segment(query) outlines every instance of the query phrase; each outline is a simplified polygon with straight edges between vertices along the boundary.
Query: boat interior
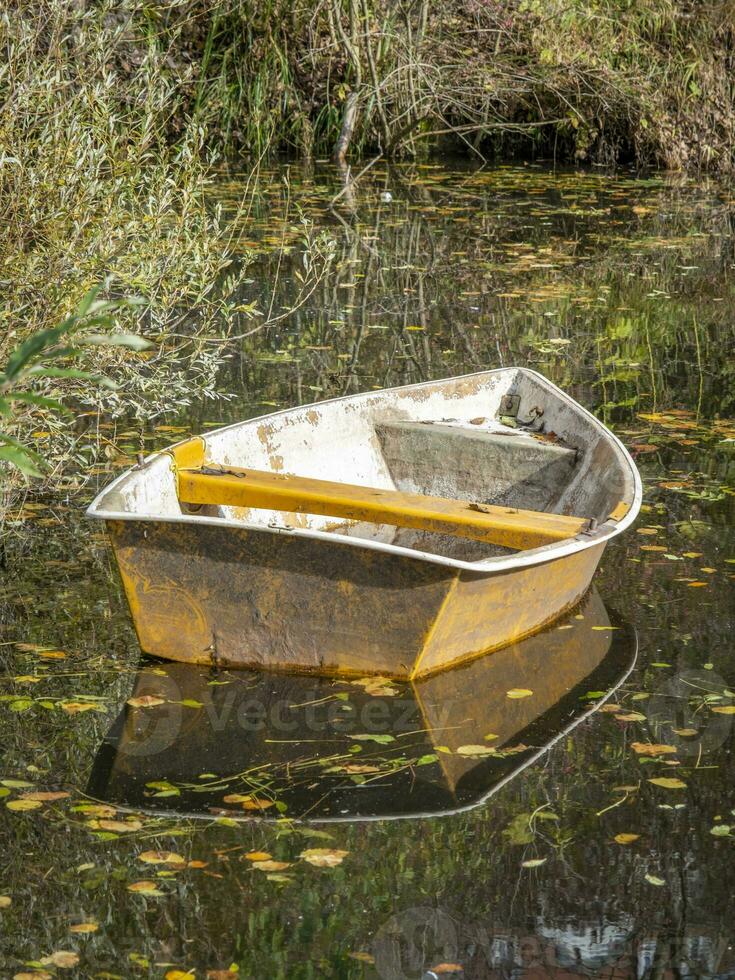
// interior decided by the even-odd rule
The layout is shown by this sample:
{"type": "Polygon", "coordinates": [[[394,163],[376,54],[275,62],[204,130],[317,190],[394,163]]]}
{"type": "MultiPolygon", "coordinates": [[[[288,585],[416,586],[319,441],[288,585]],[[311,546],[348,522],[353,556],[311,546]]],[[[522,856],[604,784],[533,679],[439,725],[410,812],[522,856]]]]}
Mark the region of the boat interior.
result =
{"type": "Polygon", "coordinates": [[[95,517],[124,516],[216,518],[257,527],[327,531],[472,562],[564,540],[610,520],[622,520],[635,498],[635,473],[626,452],[598,421],[534,371],[511,368],[402,388],[383,390],[300,407],[239,423],[187,440],[131,469],[99,496],[89,511],[95,517]]]}

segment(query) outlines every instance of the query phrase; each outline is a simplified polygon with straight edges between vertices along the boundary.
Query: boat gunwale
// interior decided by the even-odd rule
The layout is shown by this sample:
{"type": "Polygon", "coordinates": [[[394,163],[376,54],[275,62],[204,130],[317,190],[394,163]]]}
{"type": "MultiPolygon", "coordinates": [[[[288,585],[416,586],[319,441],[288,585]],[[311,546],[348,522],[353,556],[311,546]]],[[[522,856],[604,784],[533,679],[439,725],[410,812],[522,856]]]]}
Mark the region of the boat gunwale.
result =
{"type": "MultiPolygon", "coordinates": [[[[575,411],[587,418],[599,432],[617,448],[628,467],[632,483],[632,494],[620,502],[629,505],[626,514],[618,521],[608,518],[593,530],[580,533],[574,537],[510,555],[492,556],[472,562],[365,538],[353,537],[310,528],[282,527],[217,517],[183,514],[177,515],[136,513],[128,511],[109,511],[101,508],[100,501],[130,474],[135,467],[128,468],[98,493],[85,512],[86,517],[108,521],[131,521],[164,524],[194,524],[292,536],[372,550],[487,576],[555,561],[607,542],[618,535],[633,523],[639,512],[642,500],[642,485],[640,475],[630,454],[619,438],[587,409],[537,371],[524,367],[505,367],[385,389],[391,391],[417,390],[480,377],[517,371],[535,378],[575,411]]],[[[244,425],[258,423],[309,408],[310,404],[295,406],[233,423],[211,430],[207,435],[221,434],[244,425]]],[[[319,406],[374,397],[378,392],[369,391],[334,398],[311,404],[319,406]]],[[[143,466],[171,451],[172,446],[152,453],[143,460],[143,466]]]]}

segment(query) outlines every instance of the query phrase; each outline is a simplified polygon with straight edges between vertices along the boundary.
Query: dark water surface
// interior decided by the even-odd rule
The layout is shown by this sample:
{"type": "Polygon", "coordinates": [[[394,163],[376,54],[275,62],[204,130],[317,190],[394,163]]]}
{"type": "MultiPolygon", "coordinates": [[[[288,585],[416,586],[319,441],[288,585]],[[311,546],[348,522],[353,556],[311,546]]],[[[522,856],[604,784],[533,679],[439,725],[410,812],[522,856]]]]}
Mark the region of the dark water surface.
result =
{"type": "Polygon", "coordinates": [[[240,325],[219,375],[227,401],[204,401],[155,425],[102,420],[110,458],[84,490],[47,502],[27,501],[7,526],[0,598],[0,823],[0,976],[36,971],[76,977],[199,977],[237,964],[240,978],[601,977],[735,977],[734,613],[735,515],[735,197],[726,187],[676,178],[551,172],[540,167],[474,169],[433,165],[369,171],[353,194],[328,207],[341,185],[330,167],[285,168],[263,175],[249,214],[236,214],[245,183],[229,175],[212,190],[256,253],[240,325]],[[635,454],[646,488],[638,525],[607,549],[594,589],[581,608],[546,634],[415,686],[207,671],[141,659],[101,528],[83,521],[84,504],[143,443],[149,450],[216,424],[334,395],[512,364],[534,366],[609,423],[635,454]],[[323,232],[335,254],[330,270],[316,278],[304,256],[304,237],[323,232]],[[274,316],[299,305],[264,334],[250,304],[274,316]]]}

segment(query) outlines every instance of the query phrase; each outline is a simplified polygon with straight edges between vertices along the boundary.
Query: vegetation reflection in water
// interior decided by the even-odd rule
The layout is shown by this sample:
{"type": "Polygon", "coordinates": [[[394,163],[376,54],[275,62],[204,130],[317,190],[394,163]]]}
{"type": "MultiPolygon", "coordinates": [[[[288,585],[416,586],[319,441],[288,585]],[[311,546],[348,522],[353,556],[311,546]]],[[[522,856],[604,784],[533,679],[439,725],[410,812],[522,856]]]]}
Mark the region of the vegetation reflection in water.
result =
{"type": "MultiPolygon", "coordinates": [[[[216,802],[237,812],[198,820],[176,812],[184,794],[176,773],[150,770],[145,781],[165,784],[135,812],[85,794],[116,715],[158,710],[126,705],[143,677],[163,681],[171,666],[146,663],[144,674],[103,536],[80,517],[92,487],[65,499],[27,500],[6,524],[2,602],[0,733],[3,747],[0,817],[7,846],[0,876],[0,972],[61,971],[65,962],[80,976],[158,977],[238,966],[240,977],[420,977],[432,967],[471,977],[576,973],[633,976],[723,976],[733,969],[730,896],[735,892],[733,762],[735,659],[732,647],[735,540],[733,533],[733,197],[727,188],[657,177],[644,181],[598,174],[554,174],[535,167],[472,171],[433,165],[372,172],[329,210],[340,183],[328,169],[263,176],[250,247],[259,254],[242,305],[241,339],[211,343],[223,359],[219,387],[232,397],[154,426],[102,419],[108,459],[91,481],[106,482],[142,445],[157,449],[181,435],[278,407],[352,391],[512,363],[535,366],[608,421],[636,455],[647,490],[641,522],[606,554],[597,582],[600,594],[638,633],[639,657],[631,674],[605,703],[476,809],[432,819],[317,824],[270,817],[279,794],[228,783],[216,802]],[[299,296],[302,255],[298,209],[333,238],[335,257],[297,313],[264,333],[255,310],[276,313],[299,296]],[[245,803],[223,804],[230,793],[271,802],[244,823],[245,803]]],[[[606,695],[620,675],[589,681],[554,715],[503,744],[538,747],[606,695]]],[[[468,760],[465,802],[480,798],[498,774],[523,765],[522,755],[468,760]]],[[[202,729],[206,698],[188,690],[181,695],[182,735],[202,729]]],[[[405,758],[438,757],[413,769],[419,779],[456,755],[416,741],[405,758]]],[[[394,743],[347,738],[361,748],[352,766],[392,758],[394,743]]],[[[354,800],[374,773],[322,774],[354,800]]],[[[396,696],[343,686],[348,701],[390,703],[396,696]]],[[[218,192],[224,204],[237,201],[238,180],[227,177],[218,192]]],[[[80,445],[99,436],[89,419],[78,419],[80,445]]],[[[232,674],[205,684],[217,705],[232,674]]],[[[514,680],[511,689],[535,691],[516,705],[531,706],[539,686],[514,680]]],[[[414,790],[405,773],[390,805],[414,790]]],[[[134,776],[141,759],[117,755],[134,776]]],[[[231,682],[237,687],[263,682],[247,674],[231,682]]],[[[220,779],[227,759],[209,770],[220,779]]]]}

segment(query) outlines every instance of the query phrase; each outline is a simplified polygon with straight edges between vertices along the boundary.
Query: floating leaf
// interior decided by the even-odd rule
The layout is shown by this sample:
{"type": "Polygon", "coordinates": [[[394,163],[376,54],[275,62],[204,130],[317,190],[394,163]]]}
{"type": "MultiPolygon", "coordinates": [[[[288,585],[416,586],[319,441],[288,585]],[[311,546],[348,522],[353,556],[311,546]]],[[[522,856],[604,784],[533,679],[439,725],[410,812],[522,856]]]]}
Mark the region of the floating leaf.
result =
{"type": "Polygon", "coordinates": [[[6,802],[7,809],[16,812],[30,811],[41,807],[42,803],[38,800],[16,799],[6,802]]]}
{"type": "Polygon", "coordinates": [[[275,805],[274,801],[255,797],[254,797],[243,802],[243,809],[250,810],[263,810],[275,805]]]}
{"type": "Polygon", "coordinates": [[[158,889],[156,882],[149,880],[143,880],[132,883],[127,886],[127,890],[139,894],[159,897],[164,895],[164,893],[158,889]]]}
{"type": "Polygon", "coordinates": [[[98,826],[102,829],[117,833],[133,832],[141,829],[142,825],[141,821],[134,819],[127,822],[123,821],[104,819],[99,819],[98,826]]]}
{"type": "Polygon", "coordinates": [[[648,780],[648,782],[660,787],[670,789],[681,789],[686,788],[686,783],[678,778],[672,777],[656,777],[648,780]]]}
{"type": "Polygon", "coordinates": [[[476,744],[460,745],[456,751],[459,755],[471,757],[482,757],[497,754],[497,749],[491,746],[476,744]]]}
{"type": "Polygon", "coordinates": [[[529,689],[514,688],[506,692],[506,697],[510,699],[520,699],[528,697],[533,695],[533,691],[529,689]]]}
{"type": "Polygon", "coordinates": [[[126,703],[131,706],[137,708],[143,708],[156,706],[165,703],[165,699],[155,695],[142,695],[128,699],[126,703]]]}
{"type": "Polygon", "coordinates": [[[380,744],[387,744],[395,741],[396,740],[394,736],[389,734],[361,734],[357,735],[350,735],[349,737],[354,740],[363,741],[371,741],[380,744]]]}
{"type": "Polygon", "coordinates": [[[66,713],[71,714],[81,713],[95,710],[100,711],[106,710],[96,703],[84,701],[67,701],[61,702],[60,706],[66,713]]]}
{"type": "Polygon", "coordinates": [[[252,867],[258,870],[269,872],[276,872],[284,870],[291,866],[292,862],[287,862],[269,859],[262,860],[257,860],[252,862],[252,867]]]}
{"type": "Polygon", "coordinates": [[[21,794],[21,799],[25,799],[42,802],[49,802],[67,798],[70,798],[70,793],[63,791],[30,791],[21,794]]]}
{"type": "Polygon", "coordinates": [[[69,931],[74,934],[91,934],[97,932],[99,928],[98,922],[93,921],[87,921],[74,924],[71,925],[69,931]]]}
{"type": "Polygon", "coordinates": [[[665,754],[677,753],[676,747],[668,744],[653,744],[649,743],[633,742],[631,747],[637,754],[654,757],[665,754]]]}
{"type": "Polygon", "coordinates": [[[47,957],[45,957],[40,961],[44,965],[52,965],[60,969],[70,969],[76,966],[79,962],[79,956],[76,952],[64,950],[59,950],[47,957]]]}
{"type": "Polygon", "coordinates": [[[656,876],[652,875],[646,874],[644,879],[652,885],[659,887],[663,886],[666,884],[665,880],[656,876]]]}
{"type": "Polygon", "coordinates": [[[300,853],[299,857],[309,863],[317,867],[333,867],[340,864],[349,852],[344,850],[323,848],[313,848],[304,850],[300,853]]]}
{"type": "Polygon", "coordinates": [[[721,824],[717,824],[711,828],[710,833],[715,836],[729,836],[731,828],[729,825],[721,824]]]}
{"type": "Polygon", "coordinates": [[[181,866],[186,864],[186,859],[177,853],[169,851],[154,851],[153,850],[143,852],[138,855],[138,860],[148,864],[159,865],[176,865],[181,866]]]}

